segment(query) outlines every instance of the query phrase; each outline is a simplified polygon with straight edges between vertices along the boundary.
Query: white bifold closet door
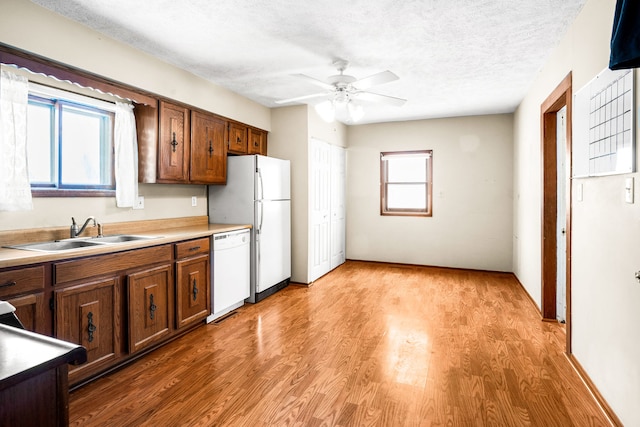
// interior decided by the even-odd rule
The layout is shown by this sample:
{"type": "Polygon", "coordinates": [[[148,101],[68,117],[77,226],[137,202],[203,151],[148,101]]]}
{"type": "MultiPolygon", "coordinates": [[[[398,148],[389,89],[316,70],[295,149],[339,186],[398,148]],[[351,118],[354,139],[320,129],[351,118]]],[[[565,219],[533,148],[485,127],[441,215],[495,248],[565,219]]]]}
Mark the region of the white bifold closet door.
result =
{"type": "Polygon", "coordinates": [[[309,255],[308,282],[312,282],[344,262],[345,256],[345,189],[345,154],[343,148],[333,146],[325,142],[311,138],[309,152],[309,255]]]}

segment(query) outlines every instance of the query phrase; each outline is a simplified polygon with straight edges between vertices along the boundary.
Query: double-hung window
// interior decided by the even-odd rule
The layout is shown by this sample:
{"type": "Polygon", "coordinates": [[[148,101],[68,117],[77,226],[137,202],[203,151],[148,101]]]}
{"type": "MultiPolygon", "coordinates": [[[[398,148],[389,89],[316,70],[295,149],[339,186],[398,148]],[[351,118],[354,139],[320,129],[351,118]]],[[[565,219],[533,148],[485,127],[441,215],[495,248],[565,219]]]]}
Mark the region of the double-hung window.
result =
{"type": "Polygon", "coordinates": [[[432,216],[432,150],[422,150],[420,151],[404,151],[384,152],[380,153],[380,177],[381,215],[422,216],[432,216]]]}
{"type": "Polygon", "coordinates": [[[69,92],[30,83],[28,112],[27,113],[27,141],[29,177],[34,194],[63,195],[70,193],[77,195],[102,195],[106,192],[112,193],[115,188],[113,168],[113,139],[114,105],[108,102],[69,92]]]}

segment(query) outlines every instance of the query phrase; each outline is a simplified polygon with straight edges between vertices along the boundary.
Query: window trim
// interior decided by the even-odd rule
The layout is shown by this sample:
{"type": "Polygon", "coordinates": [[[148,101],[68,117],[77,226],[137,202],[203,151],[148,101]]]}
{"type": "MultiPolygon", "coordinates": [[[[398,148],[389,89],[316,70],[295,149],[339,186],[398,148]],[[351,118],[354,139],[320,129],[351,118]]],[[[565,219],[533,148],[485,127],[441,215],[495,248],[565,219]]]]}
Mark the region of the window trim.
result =
{"type": "MultiPolygon", "coordinates": [[[[433,150],[414,150],[410,151],[389,151],[380,153],[380,216],[402,216],[431,217],[433,214],[432,204],[433,168],[433,150]],[[403,156],[417,156],[419,155],[425,156],[427,162],[426,169],[426,177],[424,182],[426,190],[426,211],[421,209],[391,209],[387,208],[387,187],[389,183],[387,180],[387,163],[384,157],[403,156]]],[[[420,181],[415,183],[424,183],[420,181]]]]}
{"type": "Polygon", "coordinates": [[[115,197],[115,173],[114,169],[115,155],[114,141],[115,111],[115,104],[72,92],[50,87],[37,83],[29,82],[29,100],[43,104],[50,103],[54,111],[55,118],[52,124],[55,128],[54,135],[54,147],[52,155],[54,178],[53,185],[39,184],[31,184],[32,197],[115,197]],[[61,115],[64,107],[77,108],[82,111],[99,113],[110,117],[109,135],[110,145],[102,148],[109,151],[109,164],[100,166],[106,169],[111,185],[61,185],[61,153],[60,149],[61,139],[61,115]]]}

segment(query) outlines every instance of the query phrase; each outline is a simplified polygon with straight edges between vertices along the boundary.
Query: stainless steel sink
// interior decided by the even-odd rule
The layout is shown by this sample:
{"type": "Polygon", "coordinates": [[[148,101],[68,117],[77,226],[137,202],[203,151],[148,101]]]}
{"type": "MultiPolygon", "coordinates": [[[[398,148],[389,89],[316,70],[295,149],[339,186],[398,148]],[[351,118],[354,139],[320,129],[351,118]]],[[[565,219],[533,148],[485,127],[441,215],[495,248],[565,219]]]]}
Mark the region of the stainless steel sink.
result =
{"type": "Polygon", "coordinates": [[[48,252],[55,252],[75,249],[87,247],[95,247],[101,244],[86,240],[65,240],[63,241],[54,241],[33,243],[5,246],[8,248],[48,252]]]}
{"type": "Polygon", "coordinates": [[[82,238],[75,238],[53,241],[32,243],[4,246],[7,248],[46,252],[57,252],[81,248],[103,246],[115,244],[153,239],[157,237],[153,236],[128,235],[109,235],[104,237],[82,238]]]}
{"type": "Polygon", "coordinates": [[[155,238],[150,236],[132,235],[108,235],[110,236],[96,237],[90,241],[101,244],[118,243],[129,242],[143,240],[147,240],[155,238]]]}

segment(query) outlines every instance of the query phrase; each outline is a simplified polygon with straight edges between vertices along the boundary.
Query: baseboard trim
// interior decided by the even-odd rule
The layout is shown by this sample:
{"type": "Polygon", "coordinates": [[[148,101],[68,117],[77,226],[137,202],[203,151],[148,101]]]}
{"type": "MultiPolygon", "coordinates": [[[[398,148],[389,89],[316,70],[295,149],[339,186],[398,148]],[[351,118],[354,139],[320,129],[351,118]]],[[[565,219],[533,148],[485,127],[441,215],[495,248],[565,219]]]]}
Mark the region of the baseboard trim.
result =
{"type": "Polygon", "coordinates": [[[549,319],[544,317],[542,313],[541,309],[529,293],[524,285],[523,285],[515,274],[516,273],[511,273],[514,278],[519,285],[521,287],[528,299],[535,308],[535,309],[538,313],[539,314],[542,321],[547,322],[557,322],[557,319],[549,319]]]}
{"type": "Polygon", "coordinates": [[[609,405],[584,369],[574,356],[575,355],[564,353],[570,363],[577,373],[605,415],[613,427],[624,427],[623,424],[609,405]]]}
{"type": "Polygon", "coordinates": [[[346,261],[351,262],[359,262],[392,266],[411,268],[428,268],[448,270],[466,271],[473,272],[489,273],[498,274],[504,274],[513,275],[512,272],[505,271],[491,270],[477,269],[458,267],[452,267],[433,265],[403,263],[384,261],[379,261],[347,258],[346,261]]]}

